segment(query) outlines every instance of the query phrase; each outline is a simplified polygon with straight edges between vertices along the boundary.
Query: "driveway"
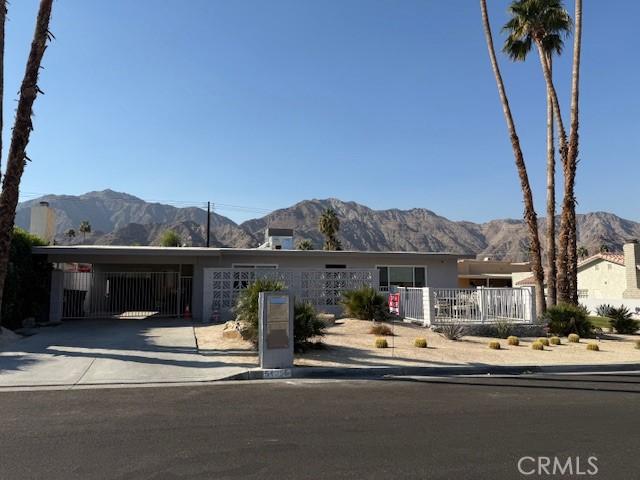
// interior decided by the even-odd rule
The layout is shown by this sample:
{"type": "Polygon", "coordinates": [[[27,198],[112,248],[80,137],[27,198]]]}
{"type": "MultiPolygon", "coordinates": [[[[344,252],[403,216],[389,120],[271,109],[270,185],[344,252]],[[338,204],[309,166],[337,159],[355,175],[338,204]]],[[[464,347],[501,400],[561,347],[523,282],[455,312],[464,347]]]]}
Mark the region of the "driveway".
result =
{"type": "Polygon", "coordinates": [[[146,320],[84,320],[68,321],[57,327],[40,328],[35,335],[15,341],[0,351],[0,388],[31,386],[70,386],[116,384],[132,384],[207,381],[218,380],[243,371],[252,365],[227,364],[224,357],[203,356],[198,353],[192,325],[183,320],[173,319],[150,319],[146,320]]]}

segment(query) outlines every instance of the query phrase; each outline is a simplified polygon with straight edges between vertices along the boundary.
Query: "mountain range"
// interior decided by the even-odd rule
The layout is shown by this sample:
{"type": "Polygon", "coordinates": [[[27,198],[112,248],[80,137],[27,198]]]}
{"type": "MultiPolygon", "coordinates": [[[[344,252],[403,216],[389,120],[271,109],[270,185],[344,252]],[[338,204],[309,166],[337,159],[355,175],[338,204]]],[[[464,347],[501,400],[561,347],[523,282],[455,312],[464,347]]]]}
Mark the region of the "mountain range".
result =
{"type": "MultiPolygon", "coordinates": [[[[316,248],[322,248],[323,238],[317,227],[320,214],[329,207],[335,210],[341,222],[339,237],[345,249],[381,251],[442,251],[470,254],[484,254],[514,261],[526,260],[528,243],[526,227],[521,220],[500,219],[482,223],[463,221],[452,221],[424,208],[375,210],[360,204],[331,198],[320,200],[304,200],[290,207],[273,211],[265,216],[238,224],[226,217],[215,213],[211,213],[211,246],[246,248],[257,247],[263,240],[264,230],[266,226],[294,228],[296,240],[310,239],[316,248]]],[[[206,211],[196,207],[179,208],[171,205],[149,202],[125,193],[106,190],[90,192],[79,196],[63,195],[48,195],[21,203],[17,207],[16,225],[28,230],[30,218],[30,207],[46,200],[56,213],[56,244],[157,245],[163,232],[170,229],[176,231],[182,238],[185,245],[204,246],[206,239],[206,211]],[[83,219],[90,222],[93,231],[84,238],[79,232],[74,239],[67,237],[64,233],[71,228],[76,230],[83,219]]],[[[577,215],[579,245],[584,246],[591,252],[595,252],[604,244],[612,251],[619,250],[626,240],[640,237],[640,223],[624,219],[608,212],[594,212],[577,215]]],[[[546,220],[540,218],[539,225],[543,235],[546,220]]]]}

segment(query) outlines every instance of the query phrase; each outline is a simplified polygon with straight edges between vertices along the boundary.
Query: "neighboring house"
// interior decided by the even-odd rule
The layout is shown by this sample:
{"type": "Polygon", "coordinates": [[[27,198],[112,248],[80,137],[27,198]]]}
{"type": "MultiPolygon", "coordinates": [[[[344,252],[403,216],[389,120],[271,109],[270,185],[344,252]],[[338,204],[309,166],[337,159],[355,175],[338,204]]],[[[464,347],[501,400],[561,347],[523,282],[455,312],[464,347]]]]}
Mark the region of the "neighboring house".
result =
{"type": "Polygon", "coordinates": [[[489,287],[513,287],[513,274],[520,274],[525,277],[531,275],[531,268],[529,262],[513,262],[493,260],[491,257],[484,257],[477,259],[462,259],[458,261],[458,285],[460,288],[489,287]]]}
{"type": "Polygon", "coordinates": [[[275,231],[277,239],[270,248],[269,240],[258,249],[184,247],[56,246],[34,248],[34,253],[47,255],[50,262],[60,266],[71,263],[91,264],[91,272],[63,272],[61,267],[52,274],[52,297],[50,317],[55,320],[60,318],[112,316],[141,317],[156,315],[179,316],[188,313],[196,320],[207,321],[213,317],[229,318],[238,293],[256,278],[273,278],[281,281],[303,301],[311,301],[320,311],[339,312],[342,291],[368,284],[386,292],[391,286],[412,286],[458,287],[457,261],[466,255],[440,253],[331,251],[283,249],[289,242],[281,238],[283,231],[275,231]]]}
{"type": "MultiPolygon", "coordinates": [[[[599,253],[579,262],[578,267],[578,291],[579,301],[593,310],[600,304],[624,305],[633,310],[640,309],[640,244],[635,241],[624,244],[622,253],[599,253]]],[[[516,286],[529,286],[534,284],[531,276],[516,283],[516,286]]]]}

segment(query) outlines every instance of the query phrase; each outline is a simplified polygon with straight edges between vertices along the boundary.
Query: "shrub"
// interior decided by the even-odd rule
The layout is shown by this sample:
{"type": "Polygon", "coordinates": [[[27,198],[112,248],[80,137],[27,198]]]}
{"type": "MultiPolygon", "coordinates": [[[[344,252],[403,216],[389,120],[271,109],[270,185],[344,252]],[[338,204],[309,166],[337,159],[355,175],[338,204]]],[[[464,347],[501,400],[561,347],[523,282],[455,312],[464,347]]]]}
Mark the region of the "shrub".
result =
{"type": "Polygon", "coordinates": [[[561,340],[559,337],[555,336],[554,336],[550,338],[549,341],[551,345],[561,345],[561,340]]]}
{"type": "Polygon", "coordinates": [[[509,345],[514,346],[519,346],[519,338],[516,336],[509,336],[507,339],[509,345]]]}
{"type": "Polygon", "coordinates": [[[580,336],[576,334],[569,334],[568,337],[568,341],[571,343],[579,343],[580,339],[580,336]]]}
{"type": "Polygon", "coordinates": [[[377,323],[376,323],[370,328],[369,333],[372,334],[380,336],[393,336],[393,333],[391,329],[388,325],[377,323]]]}
{"type": "Polygon", "coordinates": [[[535,350],[544,350],[544,346],[541,342],[537,341],[536,341],[531,344],[531,348],[535,350]]]}
{"type": "MultiPolygon", "coordinates": [[[[279,291],[284,289],[283,283],[277,281],[265,279],[259,279],[241,292],[236,303],[234,310],[237,320],[243,323],[243,337],[257,346],[258,342],[259,322],[259,293],[269,291],[279,291]]],[[[315,308],[309,303],[295,303],[294,308],[294,329],[293,333],[294,349],[298,351],[304,350],[309,344],[309,340],[315,337],[322,337],[325,333],[325,324],[318,317],[315,308]]]]}
{"type": "Polygon", "coordinates": [[[378,348],[388,348],[388,344],[386,339],[384,338],[377,338],[375,341],[375,347],[378,348]]]}
{"type": "Polygon", "coordinates": [[[583,337],[588,337],[592,333],[593,327],[589,320],[584,307],[566,304],[559,304],[548,309],[542,317],[548,324],[549,332],[559,335],[567,335],[575,333],[583,337]]]}
{"type": "Polygon", "coordinates": [[[488,345],[490,349],[499,350],[501,347],[501,345],[499,341],[494,340],[489,342],[488,345]]]}
{"type": "Polygon", "coordinates": [[[414,342],[414,346],[418,348],[427,348],[427,339],[423,337],[418,337],[420,338],[416,338],[414,342]]]}
{"type": "Polygon", "coordinates": [[[536,340],[536,341],[548,347],[550,343],[549,344],[549,339],[545,337],[543,337],[536,340]]]}
{"type": "Polygon", "coordinates": [[[365,286],[359,289],[348,291],[343,293],[342,305],[347,316],[354,318],[365,320],[381,321],[387,319],[389,314],[387,302],[384,296],[379,293],[375,288],[365,286]]]}
{"type": "Polygon", "coordinates": [[[439,333],[449,340],[457,341],[463,338],[466,332],[465,327],[460,323],[448,323],[450,324],[445,324],[438,328],[438,333],[439,333]]]}
{"type": "Polygon", "coordinates": [[[586,348],[590,351],[599,351],[599,347],[597,343],[593,342],[591,342],[587,344],[586,348]]]}
{"type": "Polygon", "coordinates": [[[612,308],[614,307],[608,304],[602,304],[597,307],[595,311],[597,316],[602,317],[609,317],[609,313],[612,308]]]}
{"type": "Polygon", "coordinates": [[[632,318],[632,314],[625,306],[621,306],[618,308],[610,308],[607,316],[609,317],[609,322],[612,328],[619,334],[634,334],[640,327],[640,322],[632,318]]]}
{"type": "Polygon", "coordinates": [[[176,231],[172,230],[167,230],[163,232],[160,241],[160,245],[163,247],[180,247],[182,244],[182,240],[180,236],[176,231]]]}
{"type": "Polygon", "coordinates": [[[34,317],[38,320],[45,321],[48,310],[48,297],[49,287],[48,282],[51,266],[47,261],[46,256],[40,255],[32,255],[31,250],[32,246],[42,246],[47,244],[43,240],[19,228],[14,228],[10,245],[9,262],[2,301],[2,326],[13,329],[22,327],[22,321],[28,317],[34,317]]]}
{"type": "Polygon", "coordinates": [[[507,320],[499,320],[494,323],[497,337],[505,339],[509,337],[513,330],[513,326],[511,322],[507,320]]]}

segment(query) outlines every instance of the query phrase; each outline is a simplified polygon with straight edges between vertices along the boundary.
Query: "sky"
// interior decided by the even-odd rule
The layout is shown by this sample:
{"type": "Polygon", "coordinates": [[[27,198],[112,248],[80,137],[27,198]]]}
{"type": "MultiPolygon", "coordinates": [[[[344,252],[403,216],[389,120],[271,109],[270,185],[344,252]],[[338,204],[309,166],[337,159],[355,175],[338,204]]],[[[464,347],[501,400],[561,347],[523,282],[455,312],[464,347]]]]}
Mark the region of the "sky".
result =
{"type": "MultiPolygon", "coordinates": [[[[190,203],[213,202],[218,212],[239,222],[306,199],[332,197],[362,203],[376,209],[423,207],[454,220],[484,221],[496,218],[521,218],[522,195],[482,31],[479,1],[396,0],[113,0],[109,1],[55,0],[51,29],[56,37],[45,54],[39,87],[46,93],[36,100],[34,126],[21,191],[23,201],[45,193],[76,194],[109,188],[152,200],[190,203]]],[[[584,2],[579,171],[577,181],[578,212],[607,211],[639,221],[638,192],[640,140],[640,63],[631,46],[636,44],[640,2],[611,0],[584,2]]],[[[498,53],[531,179],[537,210],[542,217],[545,211],[546,125],[545,85],[536,55],[517,65],[498,53]]],[[[32,37],[38,0],[10,1],[6,37],[5,66],[5,159],[20,82],[32,37]]],[[[568,39],[564,55],[554,61],[554,75],[568,125],[572,40],[568,39]]],[[[507,1],[488,0],[496,48],[504,41],[500,29],[507,19],[507,1]]],[[[573,13],[573,0],[566,7],[573,13]]]]}

